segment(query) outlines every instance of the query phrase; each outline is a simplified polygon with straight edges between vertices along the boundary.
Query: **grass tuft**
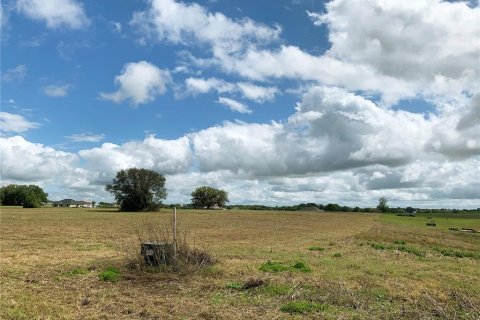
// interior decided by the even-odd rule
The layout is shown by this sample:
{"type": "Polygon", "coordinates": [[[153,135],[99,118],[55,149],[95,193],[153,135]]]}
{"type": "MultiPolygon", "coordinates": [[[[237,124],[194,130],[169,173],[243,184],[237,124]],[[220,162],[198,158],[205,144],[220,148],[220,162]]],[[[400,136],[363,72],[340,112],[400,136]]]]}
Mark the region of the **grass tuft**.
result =
{"type": "Polygon", "coordinates": [[[338,252],[336,253],[335,254],[334,252],[333,257],[342,257],[342,254],[338,252]]]}
{"type": "Polygon", "coordinates": [[[320,251],[320,252],[325,250],[325,248],[318,246],[312,246],[308,248],[308,250],[313,251],[320,251]]]}
{"type": "Polygon", "coordinates": [[[99,278],[104,281],[107,281],[114,282],[118,281],[120,277],[120,273],[117,269],[113,267],[110,267],[103,271],[99,274],[99,278]]]}
{"type": "Polygon", "coordinates": [[[310,272],[311,268],[307,266],[304,262],[300,261],[297,262],[290,266],[287,265],[281,262],[277,262],[267,261],[267,262],[262,264],[260,268],[261,271],[268,272],[272,272],[274,273],[286,271],[308,272],[310,272]]]}
{"type": "Polygon", "coordinates": [[[261,265],[260,270],[266,272],[271,272],[275,273],[279,272],[288,271],[290,268],[284,264],[280,262],[267,261],[261,265]]]}
{"type": "Polygon", "coordinates": [[[328,306],[324,304],[314,303],[316,302],[302,301],[293,301],[283,305],[280,309],[281,311],[286,312],[292,314],[296,313],[303,314],[311,312],[321,311],[326,309],[328,306]]]}

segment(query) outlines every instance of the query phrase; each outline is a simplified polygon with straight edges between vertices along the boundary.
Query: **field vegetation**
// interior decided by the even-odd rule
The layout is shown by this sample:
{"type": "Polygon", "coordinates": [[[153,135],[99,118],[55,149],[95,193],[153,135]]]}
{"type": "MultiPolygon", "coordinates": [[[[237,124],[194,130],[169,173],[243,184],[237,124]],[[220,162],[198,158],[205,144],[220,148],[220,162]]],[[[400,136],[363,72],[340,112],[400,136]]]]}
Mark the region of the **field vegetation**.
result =
{"type": "Polygon", "coordinates": [[[480,234],[448,230],[453,227],[480,229],[480,218],[474,214],[464,218],[437,216],[400,217],[393,214],[227,210],[178,210],[179,228],[191,247],[206,251],[215,257],[216,264],[204,268],[176,270],[134,267],[131,262],[140,251],[139,233],[148,225],[163,228],[170,223],[171,211],[130,213],[106,209],[54,208],[25,209],[18,207],[1,207],[0,319],[325,319],[480,319],[480,234]],[[436,221],[436,227],[426,227],[430,217],[436,221]]]}

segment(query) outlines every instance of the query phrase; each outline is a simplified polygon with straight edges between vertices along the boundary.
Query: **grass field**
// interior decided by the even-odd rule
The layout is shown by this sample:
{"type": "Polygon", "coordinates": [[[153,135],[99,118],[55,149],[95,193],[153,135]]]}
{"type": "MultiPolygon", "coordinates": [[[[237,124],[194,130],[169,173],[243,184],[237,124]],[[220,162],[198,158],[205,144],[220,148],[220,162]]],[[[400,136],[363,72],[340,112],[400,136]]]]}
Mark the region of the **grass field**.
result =
{"type": "Polygon", "coordinates": [[[437,227],[426,227],[427,217],[399,217],[392,215],[308,212],[226,211],[178,211],[180,228],[186,231],[189,242],[214,254],[219,259],[216,265],[191,273],[179,273],[132,269],[128,267],[133,251],[139,251],[138,233],[146,223],[162,226],[170,222],[171,214],[167,209],[157,213],[121,213],[109,210],[48,208],[29,209],[1,207],[0,319],[281,319],[300,318],[323,319],[480,319],[480,234],[449,231],[449,227],[468,227],[480,230],[480,218],[434,218],[437,227]]]}

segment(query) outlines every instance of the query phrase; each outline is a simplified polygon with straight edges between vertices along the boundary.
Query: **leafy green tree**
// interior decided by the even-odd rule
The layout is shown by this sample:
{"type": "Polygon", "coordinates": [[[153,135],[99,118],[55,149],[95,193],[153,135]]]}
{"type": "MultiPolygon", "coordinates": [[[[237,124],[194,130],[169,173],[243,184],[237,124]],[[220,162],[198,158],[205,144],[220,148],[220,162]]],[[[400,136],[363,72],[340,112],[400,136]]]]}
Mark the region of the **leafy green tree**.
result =
{"type": "Polygon", "coordinates": [[[165,177],[162,175],[152,170],[140,168],[132,168],[124,170],[120,170],[117,174],[112,183],[106,186],[106,191],[112,193],[120,206],[120,211],[154,211],[159,209],[162,203],[161,201],[166,198],[167,194],[165,186],[165,177]]]}
{"type": "Polygon", "coordinates": [[[215,205],[221,207],[225,206],[225,202],[229,202],[228,198],[228,194],[226,191],[206,186],[202,186],[195,189],[192,193],[192,206],[195,208],[211,208],[215,205]]]}
{"type": "Polygon", "coordinates": [[[386,198],[385,197],[381,197],[380,199],[379,197],[379,202],[377,206],[377,209],[384,213],[388,211],[389,209],[388,202],[386,198]]]}
{"type": "Polygon", "coordinates": [[[12,184],[0,188],[0,197],[2,205],[11,206],[22,206],[25,208],[33,208],[40,207],[43,202],[47,202],[48,195],[41,187],[34,185],[18,185],[12,184]]]}

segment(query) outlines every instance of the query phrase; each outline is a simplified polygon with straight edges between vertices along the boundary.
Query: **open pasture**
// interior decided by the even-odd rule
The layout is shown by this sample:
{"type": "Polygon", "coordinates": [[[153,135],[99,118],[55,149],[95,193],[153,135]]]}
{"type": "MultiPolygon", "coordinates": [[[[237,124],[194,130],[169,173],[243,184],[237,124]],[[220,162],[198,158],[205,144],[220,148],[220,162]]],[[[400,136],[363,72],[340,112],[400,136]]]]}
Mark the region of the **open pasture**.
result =
{"type": "Polygon", "coordinates": [[[133,254],[140,246],[138,236],[145,224],[153,224],[161,228],[170,222],[171,212],[165,209],[158,213],[120,213],[112,210],[47,208],[29,209],[1,207],[0,319],[287,319],[294,318],[329,319],[480,319],[480,233],[467,233],[447,230],[451,227],[480,229],[480,218],[474,216],[470,218],[434,217],[437,227],[426,227],[427,217],[399,217],[391,215],[348,213],[250,211],[204,211],[178,210],[179,229],[185,231],[190,245],[206,249],[219,259],[216,265],[191,273],[133,269],[128,266],[133,254]]]}

